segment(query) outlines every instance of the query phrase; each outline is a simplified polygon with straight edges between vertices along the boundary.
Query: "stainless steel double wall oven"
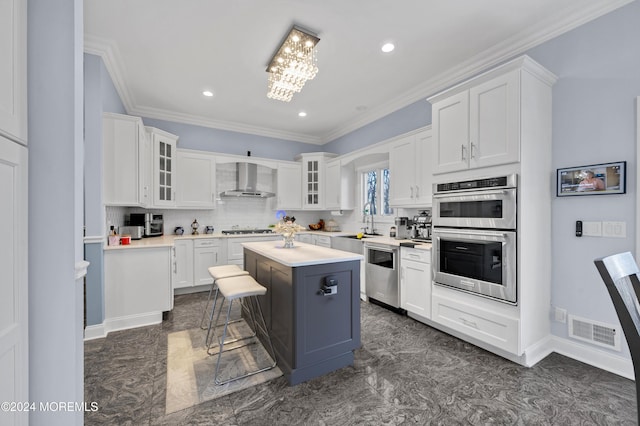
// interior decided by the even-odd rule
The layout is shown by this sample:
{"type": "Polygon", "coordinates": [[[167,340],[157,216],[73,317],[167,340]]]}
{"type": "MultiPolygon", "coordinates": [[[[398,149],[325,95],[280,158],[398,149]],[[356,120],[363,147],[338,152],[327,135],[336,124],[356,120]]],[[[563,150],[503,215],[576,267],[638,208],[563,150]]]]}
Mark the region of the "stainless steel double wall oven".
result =
{"type": "Polygon", "coordinates": [[[517,304],[517,258],[516,254],[517,240],[517,174],[456,182],[434,184],[432,231],[434,279],[435,284],[449,287],[512,304],[517,304]]]}

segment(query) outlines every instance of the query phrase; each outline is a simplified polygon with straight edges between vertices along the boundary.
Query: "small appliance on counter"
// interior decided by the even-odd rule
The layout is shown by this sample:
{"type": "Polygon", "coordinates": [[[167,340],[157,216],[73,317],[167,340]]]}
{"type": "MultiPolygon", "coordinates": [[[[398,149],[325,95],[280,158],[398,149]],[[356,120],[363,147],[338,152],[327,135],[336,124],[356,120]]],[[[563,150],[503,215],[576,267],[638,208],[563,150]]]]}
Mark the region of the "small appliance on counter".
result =
{"type": "Polygon", "coordinates": [[[411,239],[411,232],[412,224],[411,220],[407,217],[396,217],[395,220],[396,232],[395,239],[411,239]]]}
{"type": "Polygon", "coordinates": [[[142,213],[131,213],[129,219],[129,226],[140,226],[144,227],[144,237],[162,236],[164,232],[164,223],[162,214],[142,213]]]}
{"type": "Polygon", "coordinates": [[[143,238],[144,236],[144,227],[142,226],[121,226],[119,229],[120,234],[125,235],[130,235],[132,241],[133,240],[138,240],[143,238]]]}
{"type": "Polygon", "coordinates": [[[431,212],[426,210],[424,210],[417,215],[413,217],[413,222],[411,234],[411,238],[417,240],[427,241],[431,241],[431,233],[432,229],[431,212]]]}
{"type": "Polygon", "coordinates": [[[212,226],[206,226],[205,229],[205,234],[213,234],[214,230],[214,227],[212,226]]]}
{"type": "Polygon", "coordinates": [[[181,226],[177,226],[176,228],[175,226],[174,233],[176,235],[183,235],[184,233],[184,228],[181,226]]]}

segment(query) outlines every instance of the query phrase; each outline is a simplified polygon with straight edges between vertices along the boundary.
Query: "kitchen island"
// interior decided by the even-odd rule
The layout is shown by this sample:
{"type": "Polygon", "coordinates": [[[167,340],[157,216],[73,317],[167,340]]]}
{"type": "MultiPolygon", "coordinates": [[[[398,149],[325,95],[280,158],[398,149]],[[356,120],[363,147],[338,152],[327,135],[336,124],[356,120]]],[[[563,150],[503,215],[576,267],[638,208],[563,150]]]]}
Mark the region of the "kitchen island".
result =
{"type": "Polygon", "coordinates": [[[353,351],[360,346],[360,262],[364,260],[362,255],[298,242],[291,248],[283,248],[283,241],[244,242],[244,267],[259,283],[267,288],[267,294],[259,298],[267,326],[275,351],[278,365],[291,386],[349,365],[353,365],[354,357],[353,351]]]}

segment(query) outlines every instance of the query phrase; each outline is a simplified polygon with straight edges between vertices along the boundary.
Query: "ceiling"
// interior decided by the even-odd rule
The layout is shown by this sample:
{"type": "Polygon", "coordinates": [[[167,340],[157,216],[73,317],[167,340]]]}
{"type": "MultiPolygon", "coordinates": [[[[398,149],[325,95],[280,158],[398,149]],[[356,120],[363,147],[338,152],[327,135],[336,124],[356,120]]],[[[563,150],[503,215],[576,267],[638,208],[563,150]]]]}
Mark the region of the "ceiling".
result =
{"type": "Polygon", "coordinates": [[[233,0],[86,0],[84,4],[85,52],[101,55],[129,114],[309,143],[323,144],[436,92],[452,84],[623,5],[631,0],[347,0],[233,0]],[[280,42],[294,23],[318,34],[318,74],[288,103],[268,99],[266,67],[280,42]],[[390,40],[397,46],[392,53],[382,54],[380,46],[390,40]],[[201,94],[207,89],[215,93],[210,99],[201,94]],[[308,112],[305,118],[298,117],[298,111],[308,112]]]}

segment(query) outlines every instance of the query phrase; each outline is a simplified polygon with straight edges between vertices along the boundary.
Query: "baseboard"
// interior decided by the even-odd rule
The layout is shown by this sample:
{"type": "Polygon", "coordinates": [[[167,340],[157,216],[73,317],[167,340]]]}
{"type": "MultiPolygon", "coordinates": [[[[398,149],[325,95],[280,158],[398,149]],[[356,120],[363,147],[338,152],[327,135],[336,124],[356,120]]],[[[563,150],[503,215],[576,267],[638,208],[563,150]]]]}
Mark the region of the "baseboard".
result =
{"type": "Polygon", "coordinates": [[[533,366],[555,351],[554,350],[553,343],[550,335],[537,342],[526,349],[524,354],[523,361],[524,365],[528,367],[532,367],[533,366]]]}
{"type": "Polygon", "coordinates": [[[551,336],[553,351],[563,355],[612,373],[633,380],[635,379],[633,364],[631,359],[605,352],[581,343],[555,336],[551,336]]]}
{"type": "Polygon", "coordinates": [[[103,338],[107,336],[109,332],[129,329],[162,323],[162,311],[142,314],[111,318],[106,320],[101,324],[89,326],[85,328],[85,336],[84,340],[91,340],[99,338],[103,338]]]}
{"type": "Polygon", "coordinates": [[[104,323],[99,323],[101,324],[93,325],[85,327],[84,334],[84,340],[86,341],[106,337],[107,333],[105,330],[104,323]]]}

